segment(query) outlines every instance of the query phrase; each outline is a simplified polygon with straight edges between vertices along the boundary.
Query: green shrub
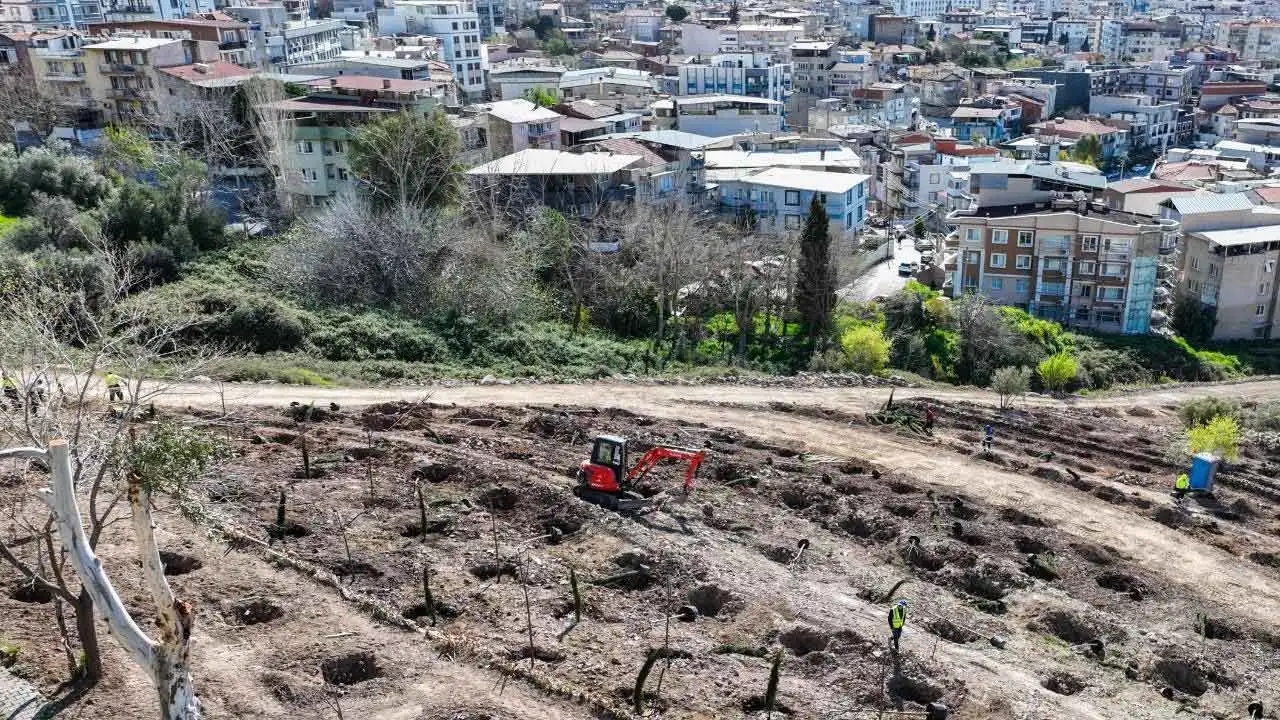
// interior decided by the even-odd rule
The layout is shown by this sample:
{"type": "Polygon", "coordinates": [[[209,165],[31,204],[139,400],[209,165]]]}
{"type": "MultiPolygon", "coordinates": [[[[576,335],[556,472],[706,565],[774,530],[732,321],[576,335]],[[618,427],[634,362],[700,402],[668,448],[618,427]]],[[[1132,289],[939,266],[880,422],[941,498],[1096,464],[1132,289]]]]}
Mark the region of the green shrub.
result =
{"type": "Polygon", "coordinates": [[[1204,424],[1189,428],[1186,432],[1186,450],[1192,454],[1206,452],[1214,454],[1228,461],[1237,460],[1240,435],[1239,426],[1235,418],[1230,416],[1219,416],[1204,424]]]}
{"type": "Polygon", "coordinates": [[[1059,352],[1044,359],[1037,367],[1037,374],[1045,388],[1053,392],[1062,392],[1076,378],[1079,368],[1077,363],[1071,356],[1064,352],[1059,352]]]}
{"type": "Polygon", "coordinates": [[[885,368],[889,360],[890,343],[878,328],[867,325],[846,330],[840,337],[840,346],[848,361],[850,369],[859,373],[879,373],[885,368]]]}
{"type": "Polygon", "coordinates": [[[1000,397],[1000,407],[1006,407],[1009,399],[1026,393],[1030,388],[1031,368],[1010,366],[997,369],[993,375],[991,387],[1000,397]]]}
{"type": "Polygon", "coordinates": [[[1212,396],[1202,396],[1185,402],[1178,410],[1179,416],[1186,428],[1207,424],[1215,418],[1222,416],[1237,417],[1240,409],[1239,405],[1234,399],[1212,396]]]}
{"type": "Polygon", "coordinates": [[[1244,415],[1244,424],[1252,429],[1265,431],[1280,432],[1280,402],[1267,402],[1258,405],[1248,410],[1244,415]]]}

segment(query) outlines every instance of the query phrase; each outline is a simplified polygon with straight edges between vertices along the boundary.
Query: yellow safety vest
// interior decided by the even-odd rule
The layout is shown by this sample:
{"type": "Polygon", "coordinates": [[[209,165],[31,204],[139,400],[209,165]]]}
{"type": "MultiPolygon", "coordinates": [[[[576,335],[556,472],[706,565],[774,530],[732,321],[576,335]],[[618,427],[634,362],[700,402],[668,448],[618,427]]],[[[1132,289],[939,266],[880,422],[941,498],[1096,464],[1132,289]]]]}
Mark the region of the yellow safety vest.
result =
{"type": "Polygon", "coordinates": [[[1183,473],[1178,476],[1175,483],[1175,489],[1180,490],[1184,490],[1189,489],[1189,478],[1187,474],[1183,473]]]}
{"type": "Polygon", "coordinates": [[[901,629],[905,623],[905,609],[900,606],[894,606],[891,610],[891,620],[890,618],[891,629],[901,629]]]}
{"type": "Polygon", "coordinates": [[[122,383],[122,378],[114,373],[108,373],[105,377],[106,386],[110,388],[117,387],[122,383]]]}
{"type": "Polygon", "coordinates": [[[5,389],[17,389],[17,384],[15,380],[11,377],[5,376],[0,381],[0,385],[5,389]]]}

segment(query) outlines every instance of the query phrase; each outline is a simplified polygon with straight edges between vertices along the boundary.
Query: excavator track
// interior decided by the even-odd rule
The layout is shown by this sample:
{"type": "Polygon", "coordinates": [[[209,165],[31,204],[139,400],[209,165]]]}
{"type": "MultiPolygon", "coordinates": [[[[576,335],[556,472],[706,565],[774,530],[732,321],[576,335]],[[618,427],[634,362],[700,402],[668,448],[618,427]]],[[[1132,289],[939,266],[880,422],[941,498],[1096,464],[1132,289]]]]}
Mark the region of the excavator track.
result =
{"type": "Polygon", "coordinates": [[[638,512],[650,506],[650,500],[636,493],[628,492],[614,494],[593,490],[578,484],[573,489],[573,493],[579,498],[587,502],[598,505],[617,512],[628,513],[638,512]]]}

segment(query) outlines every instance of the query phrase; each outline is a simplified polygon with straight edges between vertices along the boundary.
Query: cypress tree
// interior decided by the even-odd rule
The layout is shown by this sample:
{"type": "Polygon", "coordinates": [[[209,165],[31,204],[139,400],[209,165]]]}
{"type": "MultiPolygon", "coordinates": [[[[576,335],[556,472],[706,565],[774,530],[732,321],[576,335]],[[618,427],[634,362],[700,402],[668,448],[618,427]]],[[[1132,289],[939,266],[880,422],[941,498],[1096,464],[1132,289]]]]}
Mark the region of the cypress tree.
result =
{"type": "Polygon", "coordinates": [[[815,194],[811,204],[801,238],[796,293],[796,305],[807,334],[808,346],[811,352],[820,352],[824,350],[832,331],[832,315],[836,302],[836,272],[832,262],[827,213],[815,194]]]}

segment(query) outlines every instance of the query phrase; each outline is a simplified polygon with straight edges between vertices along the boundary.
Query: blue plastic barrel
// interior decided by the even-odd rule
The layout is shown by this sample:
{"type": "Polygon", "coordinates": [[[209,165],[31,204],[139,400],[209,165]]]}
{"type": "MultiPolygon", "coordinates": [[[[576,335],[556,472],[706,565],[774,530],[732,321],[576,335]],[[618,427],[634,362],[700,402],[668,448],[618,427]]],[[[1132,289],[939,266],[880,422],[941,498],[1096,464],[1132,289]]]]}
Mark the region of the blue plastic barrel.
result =
{"type": "Polygon", "coordinates": [[[1191,490],[1205,492],[1212,491],[1215,474],[1219,464],[1219,460],[1216,456],[1206,453],[1200,453],[1193,457],[1191,469],[1189,476],[1189,486],[1191,490]]]}

